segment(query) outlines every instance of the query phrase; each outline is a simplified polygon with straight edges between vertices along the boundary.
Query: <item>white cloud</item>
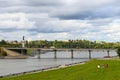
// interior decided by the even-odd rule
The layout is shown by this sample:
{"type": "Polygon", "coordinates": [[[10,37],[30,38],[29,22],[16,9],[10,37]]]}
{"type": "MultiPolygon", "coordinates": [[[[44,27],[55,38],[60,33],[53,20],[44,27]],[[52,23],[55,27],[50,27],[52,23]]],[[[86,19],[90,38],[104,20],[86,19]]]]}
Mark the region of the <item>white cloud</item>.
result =
{"type": "Polygon", "coordinates": [[[6,13],[8,14],[0,14],[0,27],[1,25],[0,29],[9,29],[7,28],[11,29],[9,28],[16,29],[31,29],[35,27],[34,24],[35,26],[35,22],[31,21],[30,22],[26,16],[27,14],[22,13],[18,13],[10,14],[6,13]]]}
{"type": "Polygon", "coordinates": [[[44,33],[39,33],[37,36],[38,39],[47,40],[68,40],[69,39],[71,35],[65,32],[63,33],[52,33],[48,34],[44,33]]]}
{"type": "Polygon", "coordinates": [[[0,40],[4,39],[5,40],[17,40],[21,41],[23,36],[24,36],[28,37],[32,35],[28,34],[30,33],[24,30],[21,31],[21,30],[18,31],[6,32],[0,31],[0,36],[1,34],[0,39],[0,40]]]}
{"type": "Polygon", "coordinates": [[[0,39],[4,39],[11,40],[17,39],[19,40],[22,35],[24,35],[29,38],[34,39],[43,39],[52,40],[59,39],[57,40],[76,39],[81,39],[98,40],[115,41],[119,41],[120,31],[119,27],[120,25],[120,14],[119,0],[99,0],[101,1],[95,0],[89,0],[91,1],[85,0],[10,0],[2,0],[2,3],[0,0],[0,39]]]}

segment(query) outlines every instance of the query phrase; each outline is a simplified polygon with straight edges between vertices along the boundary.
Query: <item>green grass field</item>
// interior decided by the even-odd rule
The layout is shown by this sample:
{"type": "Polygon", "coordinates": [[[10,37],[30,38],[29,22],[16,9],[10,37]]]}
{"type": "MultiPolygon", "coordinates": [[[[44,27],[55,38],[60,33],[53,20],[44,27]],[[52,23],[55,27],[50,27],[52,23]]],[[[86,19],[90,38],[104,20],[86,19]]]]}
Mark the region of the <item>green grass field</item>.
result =
{"type": "Polygon", "coordinates": [[[85,64],[73,66],[59,69],[55,70],[48,71],[36,73],[30,74],[28,74],[20,76],[5,78],[0,78],[0,80],[120,80],[120,61],[118,60],[92,60],[90,61],[89,61],[85,64]],[[99,64],[103,66],[103,65],[107,63],[108,64],[108,68],[103,68],[103,67],[99,69],[97,67],[98,63],[99,64]]]}

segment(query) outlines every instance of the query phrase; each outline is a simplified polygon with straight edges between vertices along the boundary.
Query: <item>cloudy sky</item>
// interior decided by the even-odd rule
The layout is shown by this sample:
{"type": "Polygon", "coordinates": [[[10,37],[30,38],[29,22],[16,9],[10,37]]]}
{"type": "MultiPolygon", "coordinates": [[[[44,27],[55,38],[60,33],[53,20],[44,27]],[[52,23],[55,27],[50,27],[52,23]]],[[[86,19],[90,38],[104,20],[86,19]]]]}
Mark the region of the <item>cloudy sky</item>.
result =
{"type": "Polygon", "coordinates": [[[97,40],[110,41],[117,42],[115,41],[120,41],[120,0],[0,0],[0,40],[4,39],[5,40],[22,40],[22,36],[24,35],[26,39],[35,40],[41,39],[44,40],[59,40],[78,39],[97,40]]]}

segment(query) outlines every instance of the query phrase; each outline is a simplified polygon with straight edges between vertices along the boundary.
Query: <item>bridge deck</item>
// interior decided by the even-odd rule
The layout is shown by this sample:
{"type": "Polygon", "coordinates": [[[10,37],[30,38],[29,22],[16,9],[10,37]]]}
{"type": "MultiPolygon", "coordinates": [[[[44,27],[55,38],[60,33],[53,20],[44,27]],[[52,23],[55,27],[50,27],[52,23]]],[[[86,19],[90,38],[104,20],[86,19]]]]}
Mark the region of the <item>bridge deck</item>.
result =
{"type": "Polygon", "coordinates": [[[68,48],[70,49],[66,48],[5,48],[7,49],[11,49],[9,50],[16,49],[27,49],[25,50],[30,49],[38,50],[47,51],[55,51],[53,50],[62,51],[72,51],[70,50],[79,51],[89,51],[87,50],[96,51],[105,51],[118,50],[116,49],[83,49],[79,48],[81,49],[73,48],[68,48]]]}

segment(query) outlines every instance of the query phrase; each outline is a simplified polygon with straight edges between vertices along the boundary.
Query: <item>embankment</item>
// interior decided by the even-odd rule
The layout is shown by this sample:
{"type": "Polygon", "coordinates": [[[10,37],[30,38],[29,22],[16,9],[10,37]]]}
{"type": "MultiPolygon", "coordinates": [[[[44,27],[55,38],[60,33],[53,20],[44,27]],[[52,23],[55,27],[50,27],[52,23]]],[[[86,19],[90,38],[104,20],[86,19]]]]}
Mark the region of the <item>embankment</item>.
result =
{"type": "Polygon", "coordinates": [[[13,51],[3,48],[4,50],[7,54],[8,55],[3,58],[6,59],[24,59],[29,57],[26,55],[21,54],[14,51],[13,51]]]}

